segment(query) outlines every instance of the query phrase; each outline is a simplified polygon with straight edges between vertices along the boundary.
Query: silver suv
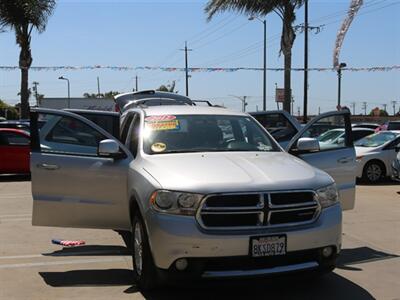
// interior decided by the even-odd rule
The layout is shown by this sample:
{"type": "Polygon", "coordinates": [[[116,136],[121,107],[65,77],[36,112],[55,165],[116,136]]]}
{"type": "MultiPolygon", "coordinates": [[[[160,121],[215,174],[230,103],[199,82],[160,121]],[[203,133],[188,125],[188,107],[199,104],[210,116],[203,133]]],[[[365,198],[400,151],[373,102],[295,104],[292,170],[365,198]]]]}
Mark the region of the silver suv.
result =
{"type": "Polygon", "coordinates": [[[154,106],[129,109],[122,114],[120,136],[116,137],[82,116],[66,111],[35,109],[31,112],[32,148],[31,163],[33,206],[33,225],[109,229],[132,233],[132,253],[135,278],[142,289],[152,288],[164,280],[176,276],[184,277],[217,278],[247,276],[258,276],[306,270],[331,271],[341,247],[342,209],[352,209],[354,204],[355,172],[355,155],[352,143],[350,119],[348,112],[335,112],[321,115],[297,133],[287,147],[288,154],[255,119],[247,114],[213,107],[179,106],[154,106]],[[340,125],[346,130],[345,143],[321,147],[317,140],[308,136],[320,122],[340,125]],[[46,123],[38,130],[38,122],[46,123]]]}

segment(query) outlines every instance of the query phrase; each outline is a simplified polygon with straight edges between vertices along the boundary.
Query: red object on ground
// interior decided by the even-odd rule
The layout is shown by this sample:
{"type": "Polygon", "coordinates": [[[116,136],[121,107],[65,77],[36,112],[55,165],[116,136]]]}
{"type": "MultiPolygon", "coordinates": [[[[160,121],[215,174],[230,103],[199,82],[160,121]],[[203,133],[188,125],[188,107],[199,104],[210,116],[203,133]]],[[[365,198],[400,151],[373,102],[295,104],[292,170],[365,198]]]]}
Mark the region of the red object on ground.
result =
{"type": "Polygon", "coordinates": [[[30,138],[29,134],[25,131],[17,129],[7,128],[0,128],[0,174],[26,174],[30,173],[30,138]]]}
{"type": "Polygon", "coordinates": [[[56,244],[69,247],[76,246],[84,245],[85,243],[85,241],[79,240],[74,240],[76,241],[70,240],[66,240],[52,239],[52,243],[55,244],[56,244]]]}

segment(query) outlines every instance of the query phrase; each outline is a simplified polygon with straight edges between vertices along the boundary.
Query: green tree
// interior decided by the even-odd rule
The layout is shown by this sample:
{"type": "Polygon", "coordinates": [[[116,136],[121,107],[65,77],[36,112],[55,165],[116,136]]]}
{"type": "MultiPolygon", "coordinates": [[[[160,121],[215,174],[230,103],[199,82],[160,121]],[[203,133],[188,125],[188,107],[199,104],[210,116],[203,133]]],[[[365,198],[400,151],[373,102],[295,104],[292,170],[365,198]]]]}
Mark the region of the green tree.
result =
{"type": "Polygon", "coordinates": [[[163,85],[162,85],[157,89],[156,89],[157,91],[170,92],[172,93],[175,92],[177,93],[177,91],[175,91],[176,82],[174,81],[173,80],[171,84],[163,85]]]}
{"type": "Polygon", "coordinates": [[[28,80],[28,74],[32,61],[31,47],[30,47],[33,28],[35,29],[40,33],[44,32],[45,30],[48,19],[51,15],[55,7],[55,0],[0,0],[0,27],[4,28],[8,27],[15,32],[16,42],[20,46],[19,67],[21,71],[21,88],[20,92],[21,100],[21,118],[29,118],[29,103],[28,80]]]}
{"type": "Polygon", "coordinates": [[[209,0],[205,7],[205,11],[208,15],[208,20],[211,20],[214,15],[219,12],[230,11],[236,11],[251,16],[265,16],[273,11],[282,19],[282,25],[281,46],[280,51],[284,56],[284,83],[285,95],[283,108],[290,113],[291,107],[291,78],[292,56],[292,48],[296,37],[293,25],[296,18],[295,11],[304,4],[305,0],[209,0]]]}
{"type": "Polygon", "coordinates": [[[17,119],[18,117],[18,112],[16,108],[8,104],[0,99],[0,116],[4,117],[8,119],[17,119]]]}
{"type": "Polygon", "coordinates": [[[93,98],[113,98],[117,95],[121,93],[117,91],[109,91],[109,92],[97,94],[93,93],[87,93],[87,92],[83,94],[83,97],[92,99],[93,98]]]}
{"type": "Polygon", "coordinates": [[[97,94],[91,93],[87,93],[87,92],[83,94],[83,97],[86,98],[90,98],[90,99],[94,98],[98,98],[99,95],[97,94]]]}

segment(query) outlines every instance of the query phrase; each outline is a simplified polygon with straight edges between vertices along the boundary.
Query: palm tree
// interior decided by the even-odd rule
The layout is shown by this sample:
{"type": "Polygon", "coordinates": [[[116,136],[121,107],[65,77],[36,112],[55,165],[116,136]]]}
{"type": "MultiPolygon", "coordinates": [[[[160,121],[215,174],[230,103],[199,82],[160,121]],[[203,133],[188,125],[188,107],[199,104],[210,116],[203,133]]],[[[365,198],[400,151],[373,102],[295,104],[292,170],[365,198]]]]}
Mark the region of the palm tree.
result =
{"type": "Polygon", "coordinates": [[[21,72],[21,88],[20,92],[21,98],[21,118],[29,118],[29,102],[28,79],[28,72],[32,62],[31,48],[30,47],[32,32],[34,28],[40,33],[44,32],[49,17],[52,13],[55,7],[55,0],[0,0],[0,28],[8,27],[15,31],[16,41],[20,48],[19,65],[21,72]]]}
{"type": "Polygon", "coordinates": [[[274,11],[282,20],[283,25],[281,39],[281,52],[284,56],[284,65],[285,69],[284,74],[284,87],[285,91],[284,110],[290,112],[291,108],[291,74],[292,52],[292,47],[296,36],[294,31],[293,24],[296,18],[295,14],[295,10],[299,8],[304,4],[305,0],[209,0],[205,8],[205,11],[208,15],[208,20],[211,20],[214,15],[218,12],[229,11],[237,11],[252,16],[257,15],[264,16],[274,11]]]}

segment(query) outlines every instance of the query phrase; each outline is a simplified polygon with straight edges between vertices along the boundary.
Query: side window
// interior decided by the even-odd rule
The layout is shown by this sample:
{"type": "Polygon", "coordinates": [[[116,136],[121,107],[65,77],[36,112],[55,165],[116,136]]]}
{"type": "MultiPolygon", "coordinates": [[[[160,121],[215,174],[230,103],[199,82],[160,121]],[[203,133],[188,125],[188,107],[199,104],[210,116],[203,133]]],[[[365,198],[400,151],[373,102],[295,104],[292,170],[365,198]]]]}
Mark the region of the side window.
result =
{"type": "Polygon", "coordinates": [[[367,136],[373,133],[373,132],[361,130],[357,130],[352,132],[353,140],[353,141],[357,141],[362,138],[367,136]]]}
{"type": "MultiPolygon", "coordinates": [[[[336,115],[332,116],[328,116],[320,119],[312,124],[299,138],[314,138],[318,140],[320,148],[320,151],[325,151],[335,149],[348,147],[352,147],[351,129],[345,127],[346,121],[346,115],[336,115]]],[[[297,141],[293,145],[290,150],[295,152],[297,145],[297,141]]]]}
{"type": "Polygon", "coordinates": [[[8,132],[3,132],[2,135],[2,137],[0,137],[0,143],[2,144],[14,146],[25,146],[30,144],[30,142],[28,138],[20,134],[8,132]]]}
{"type": "Polygon", "coordinates": [[[136,114],[130,113],[126,118],[123,123],[122,125],[121,132],[121,141],[127,145],[127,140],[129,129],[135,115],[136,114]]]}
{"type": "Polygon", "coordinates": [[[131,128],[131,130],[129,148],[135,158],[138,152],[139,137],[140,127],[140,117],[139,115],[135,115],[131,128]]]}
{"type": "Polygon", "coordinates": [[[8,145],[8,142],[6,138],[2,132],[0,132],[0,146],[4,146],[8,145]]]}
{"type": "Polygon", "coordinates": [[[400,144],[400,138],[396,138],[396,139],[389,143],[385,148],[385,150],[395,149],[396,146],[400,144]]]}
{"type": "Polygon", "coordinates": [[[297,130],[283,114],[275,113],[271,114],[262,114],[252,116],[259,122],[260,122],[263,127],[268,130],[268,131],[278,142],[287,141],[291,140],[297,133],[297,130]]]}
{"type": "Polygon", "coordinates": [[[80,120],[71,117],[51,114],[39,114],[39,121],[44,123],[39,132],[40,146],[42,152],[61,153],[68,154],[97,156],[97,149],[100,141],[108,138],[106,137],[95,129],[80,120]]]}

